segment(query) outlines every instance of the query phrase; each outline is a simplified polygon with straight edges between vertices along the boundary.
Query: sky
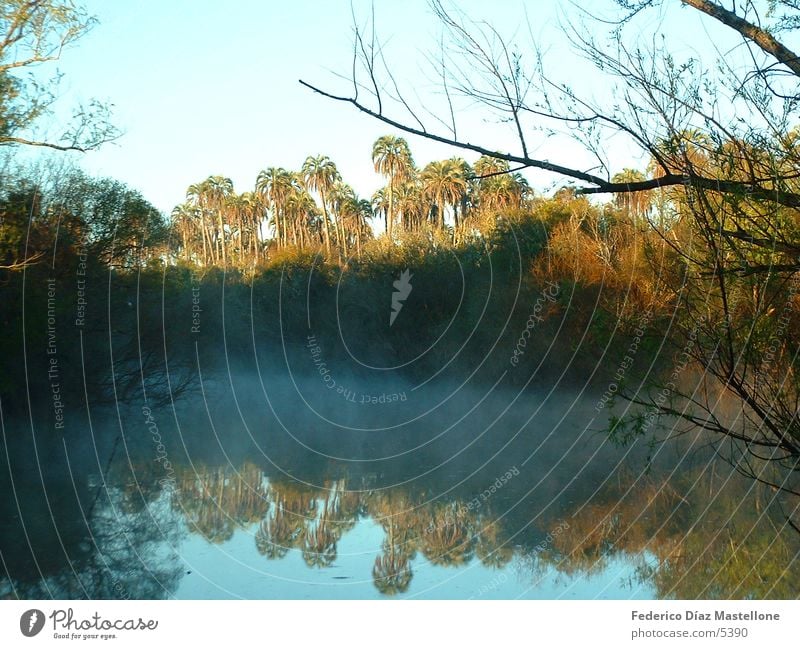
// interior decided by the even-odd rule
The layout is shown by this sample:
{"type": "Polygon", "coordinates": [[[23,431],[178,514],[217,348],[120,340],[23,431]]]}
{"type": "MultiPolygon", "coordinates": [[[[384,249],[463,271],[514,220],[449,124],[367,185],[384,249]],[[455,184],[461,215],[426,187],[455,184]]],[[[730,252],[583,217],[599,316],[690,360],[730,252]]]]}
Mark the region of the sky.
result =
{"type": "MultiPolygon", "coordinates": [[[[328,154],[360,195],[367,196],[386,183],[372,168],[371,150],[374,140],[387,133],[402,134],[346,105],[316,95],[298,83],[301,78],[327,89],[350,89],[337,74],[348,74],[351,64],[354,14],[359,24],[369,20],[371,3],[358,0],[311,1],[237,0],[228,3],[206,0],[86,0],[83,5],[100,21],[92,31],[64,53],[56,68],[63,74],[61,103],[65,110],[78,102],[96,98],[114,104],[114,124],[124,131],[121,139],[96,151],[75,156],[89,173],[123,180],[166,213],[185,198],[186,187],[215,173],[232,178],[237,192],[252,190],[258,170],[274,165],[298,170],[307,155],[328,154]]],[[[426,56],[437,49],[441,31],[425,0],[375,3],[375,23],[387,56],[398,79],[434,113],[441,104],[426,56]]],[[[590,93],[602,93],[587,69],[574,66],[558,22],[568,4],[554,0],[487,2],[467,0],[458,4],[471,18],[489,20],[505,36],[529,43],[531,38],[547,46],[553,75],[570,76],[590,93]]],[[[512,132],[472,106],[464,112],[461,137],[481,144],[518,151],[512,132]]],[[[573,144],[533,135],[530,154],[569,165],[590,164],[573,144]]],[[[459,154],[471,162],[478,156],[412,136],[406,136],[418,165],[459,154]]],[[[612,160],[619,168],[642,163],[622,145],[612,150],[612,160]]],[[[556,177],[540,172],[526,172],[535,187],[552,189],[556,177]]],[[[523,49],[523,62],[533,63],[532,51],[523,49]]],[[[687,43],[697,40],[681,26],[687,43]]],[[[651,20],[664,19],[657,11],[651,20]]]]}

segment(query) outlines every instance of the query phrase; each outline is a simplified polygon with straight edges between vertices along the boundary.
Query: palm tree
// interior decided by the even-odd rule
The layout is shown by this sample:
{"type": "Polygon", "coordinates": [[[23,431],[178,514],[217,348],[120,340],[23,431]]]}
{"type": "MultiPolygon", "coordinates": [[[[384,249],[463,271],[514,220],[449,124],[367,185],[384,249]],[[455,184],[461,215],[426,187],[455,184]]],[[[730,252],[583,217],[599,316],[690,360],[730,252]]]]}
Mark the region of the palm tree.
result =
{"type": "Polygon", "coordinates": [[[365,199],[359,199],[351,187],[343,183],[338,183],[334,199],[342,226],[342,239],[344,243],[344,252],[346,256],[348,240],[354,239],[358,258],[360,261],[362,239],[369,230],[367,220],[373,216],[372,203],[365,199]]]}
{"type": "Polygon", "coordinates": [[[485,155],[481,155],[474,165],[474,171],[476,176],[483,180],[494,175],[498,175],[506,173],[509,171],[509,164],[507,161],[485,155]]]}
{"type": "MultiPolygon", "coordinates": [[[[712,167],[713,160],[718,152],[712,139],[708,134],[698,129],[691,128],[675,132],[667,138],[658,142],[659,160],[652,158],[647,167],[647,174],[654,179],[664,175],[663,161],[669,172],[710,177],[714,177],[716,173],[712,167]]],[[[662,227],[665,219],[665,207],[670,206],[675,210],[674,218],[680,221],[687,205],[687,192],[690,192],[690,187],[679,185],[659,189],[657,194],[649,193],[651,198],[657,197],[662,227]]]]}
{"type": "Polygon", "coordinates": [[[353,216],[355,223],[357,255],[360,262],[362,241],[365,238],[372,238],[372,231],[368,222],[374,215],[371,202],[366,199],[358,199],[354,206],[353,216]]]}
{"type": "Polygon", "coordinates": [[[408,178],[414,168],[414,164],[408,144],[404,138],[386,135],[379,138],[373,145],[372,158],[376,172],[385,176],[389,179],[388,198],[388,207],[386,219],[386,230],[387,236],[391,242],[394,218],[394,194],[397,183],[408,178]]]}
{"type": "Polygon", "coordinates": [[[244,207],[239,194],[233,193],[225,198],[225,210],[231,218],[229,225],[230,231],[230,237],[231,255],[233,255],[234,250],[238,250],[239,265],[244,266],[244,247],[243,243],[244,235],[244,216],[243,218],[244,207]],[[238,244],[234,247],[234,239],[238,244]],[[236,236],[234,238],[234,228],[236,236]]]}
{"type": "Polygon", "coordinates": [[[196,183],[189,186],[186,196],[187,203],[196,208],[196,213],[200,220],[200,231],[203,248],[203,263],[207,264],[209,260],[211,248],[211,237],[207,230],[206,219],[205,219],[208,208],[207,203],[206,187],[204,183],[196,183]]]}
{"type": "Polygon", "coordinates": [[[454,243],[457,243],[457,236],[463,221],[467,216],[468,203],[467,199],[469,190],[470,179],[473,175],[473,171],[469,164],[463,159],[458,157],[454,157],[447,161],[451,163],[455,171],[460,180],[461,190],[456,199],[452,201],[454,224],[454,243]],[[459,216],[459,206],[462,210],[459,216]]]}
{"type": "Polygon", "coordinates": [[[384,220],[384,223],[388,223],[389,188],[388,186],[379,189],[374,192],[371,198],[371,202],[373,213],[376,217],[382,216],[384,220]]]}
{"type": "Polygon", "coordinates": [[[439,229],[443,229],[445,224],[445,209],[448,204],[453,205],[460,201],[467,189],[467,180],[464,171],[459,162],[452,159],[441,161],[435,161],[428,164],[423,170],[421,177],[423,185],[422,195],[436,205],[436,219],[439,229]]]}
{"type": "Polygon", "coordinates": [[[217,248],[217,261],[222,260],[223,266],[227,265],[225,220],[226,212],[226,202],[228,198],[233,192],[233,184],[231,179],[222,176],[216,175],[208,178],[202,183],[204,192],[207,197],[207,203],[212,211],[216,213],[218,231],[215,238],[215,245],[217,248]]]}
{"type": "MultiPolygon", "coordinates": [[[[239,205],[242,212],[244,223],[244,229],[248,235],[248,239],[246,247],[248,252],[252,254],[252,261],[254,264],[258,262],[260,243],[259,238],[263,208],[263,202],[261,196],[254,192],[244,192],[239,197],[239,205]]],[[[244,241],[240,244],[245,247],[244,241]]]]}
{"type": "Polygon", "coordinates": [[[318,209],[313,199],[304,186],[297,182],[293,187],[293,189],[287,197],[286,206],[287,215],[291,224],[293,245],[303,247],[310,241],[311,237],[310,235],[311,225],[318,215],[318,209]]]}
{"type": "Polygon", "coordinates": [[[193,236],[193,231],[195,227],[195,220],[198,216],[197,212],[197,208],[188,202],[185,202],[172,209],[171,216],[173,225],[178,232],[181,238],[181,252],[187,261],[192,259],[191,243],[193,236]]]}
{"type": "Polygon", "coordinates": [[[530,194],[530,188],[526,179],[518,173],[510,173],[508,162],[482,155],[474,165],[475,174],[478,178],[478,203],[482,211],[489,212],[507,209],[520,208],[530,194]]]}
{"type": "MultiPolygon", "coordinates": [[[[651,202],[651,197],[650,192],[638,191],[619,193],[615,195],[615,202],[618,207],[624,209],[629,219],[631,219],[636,223],[649,210],[651,202]]],[[[611,180],[612,183],[622,183],[626,184],[640,182],[646,180],[645,174],[635,169],[630,168],[626,168],[614,175],[611,180]]]]}
{"type": "Polygon", "coordinates": [[[350,220],[353,210],[352,204],[357,202],[357,198],[354,190],[350,185],[342,181],[338,181],[331,190],[331,202],[334,212],[337,216],[337,237],[342,248],[343,255],[347,257],[347,234],[345,230],[345,220],[350,220]]]}
{"type": "Polygon", "coordinates": [[[400,215],[400,219],[405,230],[412,231],[419,229],[421,223],[424,217],[424,213],[421,181],[415,176],[402,183],[395,189],[395,207],[400,215]]]}
{"type": "Polygon", "coordinates": [[[271,167],[258,173],[256,184],[256,193],[262,196],[271,209],[276,245],[279,249],[285,240],[284,227],[286,201],[293,188],[294,179],[292,173],[282,168],[271,167]]]}
{"type": "Polygon", "coordinates": [[[335,164],[326,156],[320,155],[316,157],[309,156],[305,161],[302,167],[302,171],[306,186],[311,191],[315,191],[319,194],[323,210],[323,222],[326,250],[330,255],[330,239],[327,197],[335,185],[341,178],[335,164]]]}

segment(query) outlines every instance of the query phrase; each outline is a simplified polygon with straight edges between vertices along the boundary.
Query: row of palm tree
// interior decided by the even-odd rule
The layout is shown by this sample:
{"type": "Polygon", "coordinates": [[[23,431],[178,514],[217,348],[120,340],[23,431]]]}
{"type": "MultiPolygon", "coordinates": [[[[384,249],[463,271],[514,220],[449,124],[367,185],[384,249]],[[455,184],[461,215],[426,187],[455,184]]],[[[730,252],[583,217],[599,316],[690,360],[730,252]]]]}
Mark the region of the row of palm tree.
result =
{"type": "Polygon", "coordinates": [[[268,229],[272,229],[272,244],[278,249],[290,246],[304,248],[324,245],[329,253],[333,242],[344,255],[354,249],[360,257],[363,239],[372,235],[366,220],[373,215],[369,202],[358,198],[353,189],[334,174],[335,166],[326,157],[308,158],[301,172],[291,172],[281,168],[272,167],[259,172],[254,191],[236,193],[229,178],[214,175],[188,188],[186,201],[173,209],[172,220],[176,235],[176,244],[184,258],[206,265],[251,264],[261,261],[269,242],[268,229]],[[322,205],[321,210],[310,192],[319,194],[322,205]]]}
{"type": "Polygon", "coordinates": [[[440,230],[448,226],[452,228],[454,243],[468,227],[472,213],[494,213],[523,207],[533,194],[525,178],[518,173],[512,173],[507,162],[482,155],[472,167],[460,157],[432,162],[419,170],[414,163],[408,144],[404,138],[384,135],[374,143],[372,156],[375,170],[388,178],[388,185],[373,194],[373,207],[376,213],[384,217],[385,231],[390,241],[398,227],[403,231],[417,231],[427,223],[440,230]]]}
{"type": "Polygon", "coordinates": [[[334,162],[327,155],[309,156],[299,171],[293,172],[280,167],[269,167],[259,172],[253,190],[237,194],[230,178],[214,175],[187,188],[186,201],[174,208],[172,216],[176,245],[184,259],[205,265],[255,265],[266,256],[268,249],[323,247],[329,256],[335,251],[343,260],[354,254],[360,258],[364,241],[373,237],[370,219],[383,217],[387,240],[394,241],[398,232],[415,232],[427,227],[440,230],[452,229],[454,243],[469,229],[471,215],[521,208],[532,194],[523,176],[510,172],[507,163],[483,155],[473,167],[460,158],[432,162],[421,169],[416,168],[407,142],[401,137],[383,136],[374,143],[372,155],[375,170],[387,178],[388,184],[374,194],[371,201],[359,197],[351,186],[344,182],[334,162]]]}

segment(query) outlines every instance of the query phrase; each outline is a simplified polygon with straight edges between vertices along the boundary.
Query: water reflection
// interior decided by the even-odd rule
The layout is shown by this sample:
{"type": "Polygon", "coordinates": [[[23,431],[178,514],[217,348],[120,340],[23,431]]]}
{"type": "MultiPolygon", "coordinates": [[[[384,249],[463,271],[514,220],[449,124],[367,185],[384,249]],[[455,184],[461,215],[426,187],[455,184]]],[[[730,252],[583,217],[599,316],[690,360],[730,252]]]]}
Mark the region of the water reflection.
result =
{"type": "Polygon", "coordinates": [[[573,443],[566,432],[554,441],[543,435],[482,437],[456,462],[440,462],[449,439],[429,446],[417,462],[342,462],[284,446],[276,437],[248,441],[234,433],[210,445],[199,432],[174,438],[169,450],[175,479],[168,483],[139,436],[128,430],[124,452],[114,456],[105,479],[98,471],[104,452],[114,447],[111,435],[90,455],[78,440],[40,462],[7,434],[1,488],[14,496],[3,500],[0,596],[25,598],[294,597],[529,597],[792,598],[798,597],[800,538],[786,523],[787,504],[774,492],[745,478],[701,452],[665,454],[650,463],[647,472],[638,450],[624,455],[595,437],[585,439],[574,454],[552,459],[549,447],[573,443]]]}

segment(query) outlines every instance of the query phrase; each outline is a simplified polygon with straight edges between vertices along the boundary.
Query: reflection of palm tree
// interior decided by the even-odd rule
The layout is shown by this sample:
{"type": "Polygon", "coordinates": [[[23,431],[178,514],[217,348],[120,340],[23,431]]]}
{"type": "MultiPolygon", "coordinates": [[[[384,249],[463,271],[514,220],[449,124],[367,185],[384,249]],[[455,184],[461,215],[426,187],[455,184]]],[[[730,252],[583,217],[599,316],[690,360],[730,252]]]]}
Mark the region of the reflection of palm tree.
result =
{"type": "Polygon", "coordinates": [[[262,472],[257,466],[248,463],[235,471],[229,468],[208,469],[204,471],[198,470],[183,477],[180,481],[175,497],[179,505],[185,512],[189,526],[196,530],[212,543],[221,543],[231,538],[237,526],[244,526],[261,519],[267,511],[268,503],[262,483],[262,472]]]}
{"type": "Polygon", "coordinates": [[[361,514],[362,504],[362,494],[357,491],[346,490],[346,485],[344,480],[335,481],[333,488],[337,491],[337,496],[335,500],[335,519],[329,522],[337,538],[341,538],[344,533],[354,528],[361,514]]]}
{"type": "Polygon", "coordinates": [[[255,541],[258,552],[269,559],[277,559],[282,558],[287,554],[289,549],[295,545],[303,532],[302,519],[289,513],[284,508],[276,508],[271,516],[262,522],[256,534],[255,541]]]}
{"type": "Polygon", "coordinates": [[[477,537],[475,552],[482,564],[488,567],[497,568],[501,568],[508,564],[513,557],[514,550],[508,542],[503,542],[500,538],[500,527],[498,521],[494,521],[490,523],[480,523],[480,528],[477,537]]]}
{"type": "Polygon", "coordinates": [[[337,537],[326,519],[322,518],[311,525],[306,531],[303,543],[303,558],[306,564],[310,567],[325,567],[331,565],[335,560],[337,556],[337,537]]]}
{"type": "Polygon", "coordinates": [[[390,543],[383,543],[383,553],[376,558],[372,572],[374,584],[381,594],[390,595],[406,592],[413,576],[409,555],[403,551],[403,548],[390,543]]]}
{"type": "Polygon", "coordinates": [[[383,594],[390,595],[404,592],[408,589],[413,575],[410,563],[416,553],[413,525],[415,518],[413,510],[407,507],[408,503],[404,497],[398,499],[384,496],[377,499],[375,503],[377,509],[382,509],[384,514],[379,520],[386,533],[386,537],[382,545],[382,554],[376,558],[372,572],[375,587],[383,594]],[[392,504],[401,506],[395,511],[391,511],[392,504]]]}
{"type": "Polygon", "coordinates": [[[255,537],[256,547],[259,553],[270,559],[281,558],[286,555],[289,549],[301,547],[304,539],[306,522],[316,515],[316,503],[315,494],[307,488],[293,483],[275,483],[270,484],[269,493],[273,506],[270,516],[261,523],[255,537]]]}
{"type": "Polygon", "coordinates": [[[339,483],[337,482],[326,494],[321,514],[306,530],[303,542],[303,559],[309,567],[323,567],[331,565],[335,561],[337,554],[337,543],[339,539],[336,528],[332,523],[338,508],[338,491],[339,483]]]}
{"type": "Polygon", "coordinates": [[[354,526],[360,512],[360,493],[345,491],[345,480],[336,480],[325,485],[323,494],[304,485],[292,483],[274,483],[269,487],[274,505],[270,516],[261,523],[255,537],[258,552],[270,559],[283,558],[292,547],[301,550],[306,565],[321,567],[328,566],[335,561],[337,554],[337,544],[343,533],[354,526]]]}
{"type": "Polygon", "coordinates": [[[472,556],[473,544],[473,539],[470,527],[470,515],[464,507],[459,504],[454,503],[441,506],[436,505],[428,517],[427,523],[423,528],[421,534],[421,550],[431,563],[444,566],[461,565],[469,561],[472,556]]]}

